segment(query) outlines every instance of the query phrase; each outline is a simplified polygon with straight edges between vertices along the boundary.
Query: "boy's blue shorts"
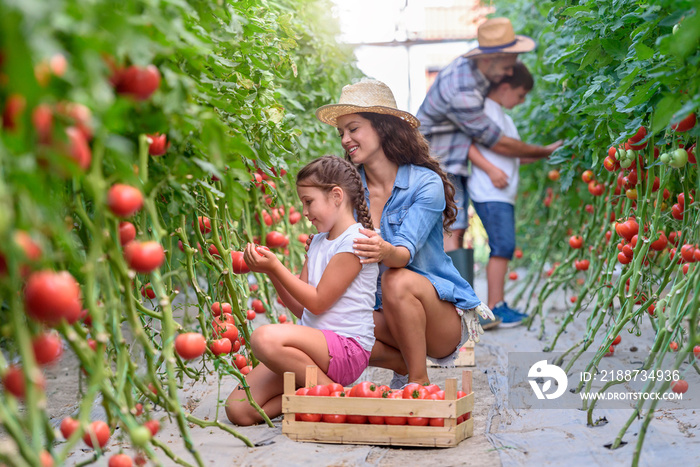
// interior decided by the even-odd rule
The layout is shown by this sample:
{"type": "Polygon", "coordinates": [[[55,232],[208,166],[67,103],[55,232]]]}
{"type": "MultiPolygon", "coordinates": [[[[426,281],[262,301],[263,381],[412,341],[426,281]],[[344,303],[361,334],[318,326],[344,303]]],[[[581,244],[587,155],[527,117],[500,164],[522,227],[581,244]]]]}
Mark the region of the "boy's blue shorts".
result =
{"type": "Polygon", "coordinates": [[[515,248],[515,229],[514,206],[508,203],[500,202],[488,202],[480,203],[472,201],[476,212],[485,228],[488,237],[488,241],[490,249],[490,257],[496,256],[512,260],[515,248]]]}
{"type": "Polygon", "coordinates": [[[468,219],[469,193],[467,187],[468,177],[448,173],[447,176],[450,182],[454,185],[455,191],[454,201],[455,201],[457,209],[457,213],[455,221],[450,227],[451,230],[458,230],[462,229],[466,230],[468,227],[468,219]]]}

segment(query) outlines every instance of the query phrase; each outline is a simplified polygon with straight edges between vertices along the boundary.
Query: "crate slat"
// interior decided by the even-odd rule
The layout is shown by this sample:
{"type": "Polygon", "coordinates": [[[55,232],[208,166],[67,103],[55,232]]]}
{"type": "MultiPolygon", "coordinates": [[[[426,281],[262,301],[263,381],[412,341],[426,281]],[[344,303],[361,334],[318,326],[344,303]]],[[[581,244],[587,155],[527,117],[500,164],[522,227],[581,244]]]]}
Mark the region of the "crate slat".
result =
{"type": "Polygon", "coordinates": [[[473,434],[473,420],[470,419],[459,425],[451,428],[441,427],[425,427],[404,425],[400,426],[361,424],[341,424],[306,422],[283,422],[283,433],[292,440],[306,442],[320,442],[338,444],[364,444],[398,446],[452,447],[473,434]]]}

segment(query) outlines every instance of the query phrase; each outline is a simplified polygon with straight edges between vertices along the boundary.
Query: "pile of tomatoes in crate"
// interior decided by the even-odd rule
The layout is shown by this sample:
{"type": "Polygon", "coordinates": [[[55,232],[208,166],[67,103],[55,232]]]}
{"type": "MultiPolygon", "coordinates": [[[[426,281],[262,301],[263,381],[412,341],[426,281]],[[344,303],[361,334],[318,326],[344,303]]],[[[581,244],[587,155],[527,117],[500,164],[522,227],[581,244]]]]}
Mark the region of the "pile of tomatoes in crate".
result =
{"type": "MultiPolygon", "coordinates": [[[[350,388],[345,388],[337,383],[331,383],[327,385],[316,385],[309,388],[299,388],[296,392],[296,396],[355,398],[372,398],[418,400],[445,400],[445,391],[436,384],[422,385],[418,383],[411,383],[400,389],[392,389],[385,385],[377,385],[368,381],[363,381],[350,388]]],[[[296,413],[294,421],[337,423],[388,425],[433,426],[444,427],[444,418],[435,418],[404,416],[381,416],[341,414],[330,414],[296,413]]],[[[457,425],[471,418],[471,411],[457,417],[457,425]]],[[[457,400],[468,395],[463,391],[457,391],[457,400]]]]}

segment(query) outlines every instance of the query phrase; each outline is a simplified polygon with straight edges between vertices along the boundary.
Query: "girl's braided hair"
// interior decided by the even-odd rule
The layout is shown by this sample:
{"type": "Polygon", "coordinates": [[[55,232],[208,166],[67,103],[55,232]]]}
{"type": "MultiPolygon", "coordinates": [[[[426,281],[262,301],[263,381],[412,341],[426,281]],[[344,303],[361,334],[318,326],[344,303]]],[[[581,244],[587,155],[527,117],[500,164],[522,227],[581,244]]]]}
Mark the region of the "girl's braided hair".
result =
{"type": "Polygon", "coordinates": [[[388,160],[400,165],[412,164],[430,169],[440,176],[443,183],[446,206],[443,212],[443,230],[449,233],[449,227],[455,222],[457,213],[457,206],[454,200],[455,189],[437,160],[430,155],[430,149],[428,143],[422,134],[408,123],[400,118],[394,116],[368,112],[359,112],[358,115],[369,120],[372,126],[378,134],[382,149],[388,160]]]}
{"type": "Polygon", "coordinates": [[[316,187],[327,193],[337,186],[343,189],[355,211],[358,220],[366,229],[374,229],[364,194],[364,190],[360,174],[355,166],[350,162],[339,157],[331,155],[325,155],[310,162],[299,171],[296,178],[297,186],[305,186],[316,187]]]}

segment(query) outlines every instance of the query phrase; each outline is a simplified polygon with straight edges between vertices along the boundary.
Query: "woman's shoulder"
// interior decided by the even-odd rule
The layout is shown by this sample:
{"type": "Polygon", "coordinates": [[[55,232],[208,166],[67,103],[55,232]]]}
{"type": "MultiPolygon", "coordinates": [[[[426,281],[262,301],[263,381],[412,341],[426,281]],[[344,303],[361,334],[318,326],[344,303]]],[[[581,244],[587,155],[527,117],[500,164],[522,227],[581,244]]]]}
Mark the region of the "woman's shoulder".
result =
{"type": "Polygon", "coordinates": [[[410,170],[410,185],[418,188],[424,186],[429,186],[432,184],[436,184],[442,187],[442,180],[439,174],[429,168],[412,164],[409,166],[410,170]]]}

